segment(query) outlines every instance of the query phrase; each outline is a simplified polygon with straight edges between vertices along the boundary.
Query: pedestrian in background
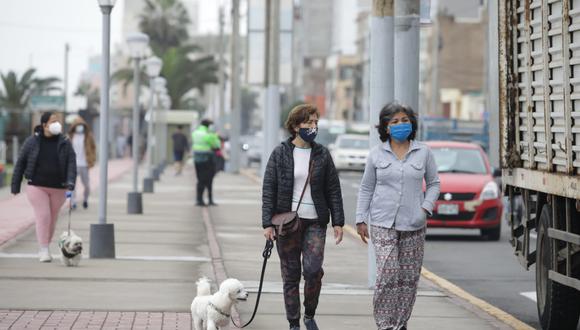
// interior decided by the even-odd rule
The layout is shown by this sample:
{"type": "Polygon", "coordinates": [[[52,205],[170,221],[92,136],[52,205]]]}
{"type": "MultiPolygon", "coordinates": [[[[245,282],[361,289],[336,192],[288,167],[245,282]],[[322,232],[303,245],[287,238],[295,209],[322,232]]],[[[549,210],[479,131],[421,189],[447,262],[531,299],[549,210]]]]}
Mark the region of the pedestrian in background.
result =
{"type": "Polygon", "coordinates": [[[173,151],[176,171],[175,175],[181,175],[183,167],[184,158],[185,154],[189,148],[189,144],[188,140],[186,136],[183,132],[183,126],[178,124],[177,131],[172,135],[173,145],[173,151]]]}
{"type": "MultiPolygon", "coordinates": [[[[83,194],[83,200],[82,205],[84,209],[88,209],[88,200],[90,193],[90,183],[89,170],[96,164],[96,147],[93,135],[88,125],[81,117],[77,117],[69,129],[68,136],[72,143],[76,156],[77,173],[80,177],[84,189],[83,194]]],[[[76,188],[72,197],[72,205],[73,209],[77,209],[76,198],[76,188]]]]}
{"type": "Polygon", "coordinates": [[[337,171],[327,148],[314,142],[317,132],[319,114],[315,106],[307,104],[295,106],[290,112],[285,125],[291,137],[275,148],[270,156],[264,176],[262,192],[262,223],[266,239],[271,240],[277,239],[277,249],[280,259],[286,315],[291,330],[300,329],[300,278],[303,273],[305,282],[304,291],[304,324],[308,330],[318,330],[314,317],[318,304],[324,271],[322,267],[323,263],[327,227],[331,217],[336,245],[340,243],[343,235],[344,215],[340,183],[337,171]],[[277,237],[272,221],[273,215],[297,210],[300,224],[298,231],[277,237]],[[298,204],[305,186],[306,187],[299,209],[298,204]],[[312,168],[309,183],[307,181],[312,163],[312,168]]]}
{"type": "Polygon", "coordinates": [[[197,178],[197,201],[196,205],[201,206],[209,205],[214,206],[216,205],[213,199],[213,179],[215,175],[216,168],[215,163],[215,150],[220,149],[220,141],[216,134],[211,132],[209,128],[213,123],[210,119],[203,119],[200,126],[192,133],[192,139],[194,160],[197,178]],[[208,192],[208,204],[204,203],[203,195],[206,188],[208,192]]]}
{"type": "Polygon", "coordinates": [[[424,254],[425,230],[427,214],[431,215],[440,191],[440,185],[435,160],[431,151],[426,145],[415,140],[417,128],[417,117],[411,108],[395,103],[390,103],[381,110],[377,127],[382,143],[372,149],[369,154],[359,191],[356,214],[357,232],[366,244],[369,232],[376,256],[377,274],[373,301],[375,321],[379,330],[391,329],[395,330],[406,329],[414,305],[424,254]],[[423,194],[423,183],[425,179],[426,190],[423,194]]]}
{"type": "Polygon", "coordinates": [[[66,199],[65,190],[74,190],[76,179],[76,156],[70,140],[62,132],[62,125],[54,112],[46,112],[41,117],[40,125],[35,127],[34,134],[26,139],[20,151],[18,159],[14,169],[11,187],[11,193],[18,194],[21,190],[21,184],[23,177],[27,180],[28,186],[26,190],[27,196],[34,211],[36,222],[36,235],[40,249],[39,258],[41,262],[50,262],[52,258],[49,249],[54,233],[59,212],[66,199]]]}

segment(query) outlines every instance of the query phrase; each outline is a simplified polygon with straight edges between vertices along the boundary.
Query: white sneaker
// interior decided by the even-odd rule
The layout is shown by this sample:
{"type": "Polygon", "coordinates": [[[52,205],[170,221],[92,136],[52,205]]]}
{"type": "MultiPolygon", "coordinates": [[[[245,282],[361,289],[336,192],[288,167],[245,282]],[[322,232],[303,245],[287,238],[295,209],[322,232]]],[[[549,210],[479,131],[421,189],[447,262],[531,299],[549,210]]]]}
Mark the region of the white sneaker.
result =
{"type": "Polygon", "coordinates": [[[44,250],[44,249],[39,252],[39,261],[42,262],[50,262],[52,261],[52,257],[49,250],[44,250]]]}

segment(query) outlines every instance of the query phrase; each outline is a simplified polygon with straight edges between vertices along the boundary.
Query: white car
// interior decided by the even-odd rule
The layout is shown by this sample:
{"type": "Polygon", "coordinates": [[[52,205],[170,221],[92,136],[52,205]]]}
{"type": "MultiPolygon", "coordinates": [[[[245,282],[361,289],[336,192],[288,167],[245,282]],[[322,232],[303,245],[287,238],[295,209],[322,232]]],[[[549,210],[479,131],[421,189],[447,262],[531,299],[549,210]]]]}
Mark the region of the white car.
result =
{"type": "Polygon", "coordinates": [[[364,170],[369,152],[369,139],[368,135],[346,134],[337,136],[336,142],[329,147],[336,167],[338,171],[345,170],[364,170]]]}

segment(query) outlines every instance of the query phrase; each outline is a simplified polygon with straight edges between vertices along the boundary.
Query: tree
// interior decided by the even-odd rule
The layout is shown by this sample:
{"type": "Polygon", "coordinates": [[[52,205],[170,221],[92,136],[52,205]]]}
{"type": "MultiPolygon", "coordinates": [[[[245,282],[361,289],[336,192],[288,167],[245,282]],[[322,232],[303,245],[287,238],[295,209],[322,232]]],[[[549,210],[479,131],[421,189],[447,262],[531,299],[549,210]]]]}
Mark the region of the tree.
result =
{"type": "MultiPolygon", "coordinates": [[[[193,58],[194,55],[202,49],[196,46],[182,46],[169,48],[162,57],[163,65],[162,70],[160,75],[167,80],[167,88],[171,101],[173,109],[191,109],[190,105],[198,102],[192,100],[191,93],[196,90],[203,94],[205,84],[218,82],[217,75],[219,66],[212,55],[202,56],[198,58],[193,58]]],[[[133,69],[127,68],[119,70],[113,74],[113,81],[123,82],[124,89],[133,81],[133,69]]],[[[141,76],[142,88],[149,79],[142,69],[141,76]]]]}
{"type": "MultiPolygon", "coordinates": [[[[151,48],[156,55],[162,59],[163,63],[161,74],[167,81],[167,88],[171,101],[173,109],[188,109],[195,110],[200,108],[200,102],[192,94],[196,90],[203,94],[205,84],[218,83],[217,75],[219,66],[212,55],[200,55],[202,49],[195,45],[187,45],[186,42],[189,38],[186,27],[191,22],[185,6],[178,0],[146,0],[146,6],[140,17],[139,25],[142,32],[149,35],[151,48]]],[[[113,81],[122,81],[125,89],[133,80],[133,69],[125,68],[119,70],[113,74],[113,81]]],[[[149,81],[143,70],[140,77],[142,82],[149,81]]]]}
{"type": "Polygon", "coordinates": [[[10,71],[6,74],[0,74],[3,86],[3,90],[0,90],[0,107],[1,107],[14,111],[23,110],[27,108],[32,95],[44,94],[51,91],[57,91],[61,89],[54,85],[60,81],[60,79],[55,77],[39,78],[35,78],[36,69],[28,69],[20,78],[14,71],[10,71]]]}
{"type": "Polygon", "coordinates": [[[45,94],[52,91],[60,91],[62,88],[55,86],[61,79],[54,77],[49,77],[41,78],[35,77],[36,69],[30,68],[19,77],[14,71],[10,71],[6,74],[0,73],[0,78],[2,81],[2,90],[0,90],[0,107],[9,111],[10,115],[8,129],[6,133],[9,135],[15,135],[21,138],[28,134],[28,130],[30,126],[30,121],[28,113],[24,112],[29,106],[31,96],[45,94]]]}
{"type": "Polygon", "coordinates": [[[162,57],[171,47],[178,47],[188,40],[189,37],[187,27],[191,22],[190,16],[182,2],[178,0],[146,0],[144,9],[140,16],[139,27],[141,31],[149,36],[151,48],[156,55],[162,57]]]}
{"type": "Polygon", "coordinates": [[[86,81],[82,81],[78,86],[74,94],[76,96],[81,96],[86,98],[86,110],[92,110],[96,108],[96,106],[100,101],[100,92],[99,88],[93,87],[90,83],[86,81]]]}

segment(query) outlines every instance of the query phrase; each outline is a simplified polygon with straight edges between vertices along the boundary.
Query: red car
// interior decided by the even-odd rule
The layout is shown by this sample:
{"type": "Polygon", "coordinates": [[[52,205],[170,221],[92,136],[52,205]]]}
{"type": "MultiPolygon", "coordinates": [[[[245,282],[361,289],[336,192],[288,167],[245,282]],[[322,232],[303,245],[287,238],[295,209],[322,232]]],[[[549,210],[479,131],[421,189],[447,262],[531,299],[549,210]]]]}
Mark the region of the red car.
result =
{"type": "Polygon", "coordinates": [[[475,144],[469,143],[438,141],[425,142],[433,150],[441,183],[441,191],[432,215],[427,220],[427,226],[431,228],[476,228],[481,230],[481,235],[490,240],[499,240],[501,233],[501,222],[503,207],[500,189],[494,179],[493,172],[487,156],[481,147],[475,144]]]}

